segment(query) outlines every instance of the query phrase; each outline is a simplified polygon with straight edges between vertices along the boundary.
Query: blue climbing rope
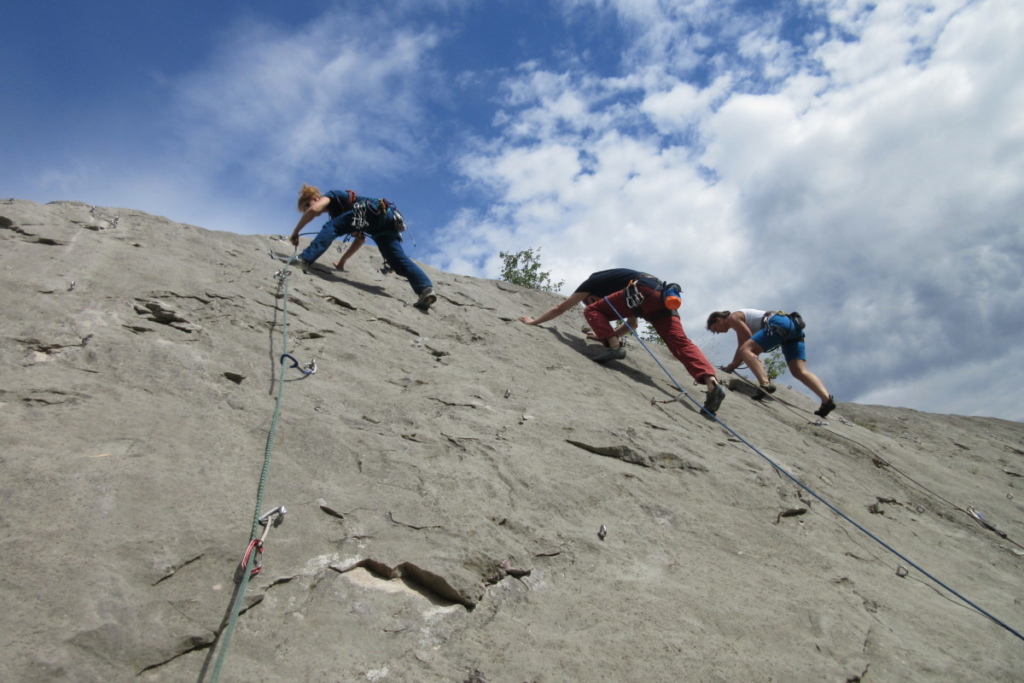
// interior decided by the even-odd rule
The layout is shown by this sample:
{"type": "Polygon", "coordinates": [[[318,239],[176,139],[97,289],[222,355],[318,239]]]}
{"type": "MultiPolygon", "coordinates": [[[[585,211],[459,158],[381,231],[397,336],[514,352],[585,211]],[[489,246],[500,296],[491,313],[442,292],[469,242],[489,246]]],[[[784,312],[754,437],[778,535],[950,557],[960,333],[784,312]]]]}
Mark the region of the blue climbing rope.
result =
{"type": "Polygon", "coordinates": [[[774,469],[782,474],[857,529],[939,586],[996,624],[1024,642],[1024,635],[1002,621],[937,578],[929,572],[882,540],[873,533],[851,518],[753,445],[714,414],[704,409],[699,402],[686,392],[654,354],[645,342],[608,299],[604,297],[605,301],[616,315],[627,327],[680,391],[700,408],[702,414],[710,417],[754,452],[769,463],[774,469]]]}

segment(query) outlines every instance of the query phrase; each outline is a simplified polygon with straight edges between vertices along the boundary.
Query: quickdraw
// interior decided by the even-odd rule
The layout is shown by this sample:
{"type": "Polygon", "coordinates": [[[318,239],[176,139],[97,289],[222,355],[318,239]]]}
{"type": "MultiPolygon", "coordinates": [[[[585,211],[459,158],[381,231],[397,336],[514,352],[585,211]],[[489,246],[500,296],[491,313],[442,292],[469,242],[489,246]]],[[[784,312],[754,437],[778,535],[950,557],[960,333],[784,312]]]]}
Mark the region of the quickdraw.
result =
{"type": "Polygon", "coordinates": [[[985,528],[991,531],[1001,537],[1008,540],[1008,535],[994,526],[994,525],[986,521],[973,505],[969,505],[966,509],[966,512],[977,521],[985,528]]]}
{"type": "Polygon", "coordinates": [[[251,540],[243,556],[241,563],[241,568],[243,572],[247,569],[255,551],[255,563],[250,572],[250,577],[260,573],[262,566],[264,543],[271,527],[281,525],[288,508],[282,505],[270,510],[258,519],[259,524],[265,527],[261,536],[251,540]]]}
{"type": "Polygon", "coordinates": [[[302,372],[305,377],[316,373],[317,367],[314,359],[305,365],[300,366],[297,360],[289,354],[282,354],[281,359],[282,363],[286,358],[290,359],[293,363],[288,367],[298,369],[302,372]]]}
{"type": "Polygon", "coordinates": [[[361,231],[366,229],[369,225],[365,215],[368,207],[368,202],[364,201],[357,201],[352,206],[352,212],[353,216],[351,225],[355,231],[361,231]]]}
{"type": "Polygon", "coordinates": [[[626,287],[624,291],[626,304],[634,314],[638,316],[645,299],[642,293],[640,293],[638,286],[638,280],[632,280],[626,287]]]}

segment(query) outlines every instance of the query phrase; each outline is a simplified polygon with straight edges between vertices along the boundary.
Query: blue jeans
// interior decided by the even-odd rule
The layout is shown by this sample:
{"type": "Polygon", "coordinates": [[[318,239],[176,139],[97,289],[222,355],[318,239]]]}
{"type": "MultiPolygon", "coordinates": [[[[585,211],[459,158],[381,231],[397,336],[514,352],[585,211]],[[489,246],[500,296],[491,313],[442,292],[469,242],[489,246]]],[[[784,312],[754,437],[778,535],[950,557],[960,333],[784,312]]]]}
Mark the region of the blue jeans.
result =
{"type": "Polygon", "coordinates": [[[428,287],[432,287],[432,283],[420,267],[416,264],[405,254],[400,236],[394,232],[388,231],[376,235],[370,234],[369,238],[373,239],[388,266],[396,273],[401,276],[407,278],[414,291],[418,295],[428,287]]]}
{"type": "Polygon", "coordinates": [[[326,222],[318,234],[310,244],[299,256],[306,263],[313,263],[327,251],[335,239],[341,236],[352,232],[351,222],[342,219],[350,217],[348,213],[326,222]]]}
{"type": "MultiPolygon", "coordinates": [[[[405,253],[398,233],[390,230],[384,230],[376,234],[366,233],[376,244],[387,265],[396,273],[408,280],[417,296],[425,289],[432,286],[432,282],[421,269],[405,253]]],[[[352,231],[352,225],[344,219],[347,215],[328,221],[308,247],[300,254],[300,258],[307,263],[313,263],[324,254],[336,238],[352,231]]]]}

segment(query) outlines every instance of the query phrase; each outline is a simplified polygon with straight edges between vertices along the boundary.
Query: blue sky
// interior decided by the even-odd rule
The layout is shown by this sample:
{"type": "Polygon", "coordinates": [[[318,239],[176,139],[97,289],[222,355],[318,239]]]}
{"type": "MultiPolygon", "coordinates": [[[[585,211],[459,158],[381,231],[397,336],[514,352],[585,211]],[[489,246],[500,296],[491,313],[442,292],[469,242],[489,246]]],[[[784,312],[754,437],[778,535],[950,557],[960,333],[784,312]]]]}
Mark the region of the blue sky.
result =
{"type": "Polygon", "coordinates": [[[496,278],[501,252],[540,247],[544,267],[570,291],[592,271],[619,266],[639,268],[684,285],[684,326],[716,364],[729,361],[735,340],[703,331],[711,310],[750,308],[800,310],[808,323],[809,365],[840,400],[1023,420],[1024,242],[1024,5],[1015,0],[866,2],[834,0],[792,2],[628,0],[401,0],[367,11],[368,3],[293,0],[289,3],[107,1],[90,5],[42,0],[5,8],[6,35],[0,53],[0,196],[43,202],[66,200],[141,210],[210,229],[263,234],[288,234],[298,218],[293,205],[301,182],[390,198],[410,221],[410,255],[445,271],[496,278]]]}

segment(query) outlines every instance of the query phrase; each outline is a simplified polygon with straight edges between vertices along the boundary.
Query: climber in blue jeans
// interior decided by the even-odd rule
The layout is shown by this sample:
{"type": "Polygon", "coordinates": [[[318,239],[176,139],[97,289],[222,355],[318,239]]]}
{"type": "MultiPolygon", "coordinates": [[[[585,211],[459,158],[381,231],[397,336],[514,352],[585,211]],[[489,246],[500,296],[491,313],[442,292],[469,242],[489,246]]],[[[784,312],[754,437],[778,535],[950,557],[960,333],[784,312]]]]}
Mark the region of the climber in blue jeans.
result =
{"type": "Polygon", "coordinates": [[[385,200],[358,196],[352,191],[331,191],[321,195],[318,188],[303,184],[298,201],[298,209],[302,214],[290,238],[292,244],[297,247],[300,231],[316,217],[326,212],[331,217],[310,244],[298,257],[302,267],[309,267],[328,249],[335,239],[346,234],[355,234],[355,240],[335,267],[343,270],[345,263],[362,245],[367,235],[375,242],[386,264],[397,274],[407,279],[418,297],[415,307],[425,311],[437,300],[432,283],[420,267],[405,254],[400,233],[405,229],[404,219],[394,206],[385,200]]]}

